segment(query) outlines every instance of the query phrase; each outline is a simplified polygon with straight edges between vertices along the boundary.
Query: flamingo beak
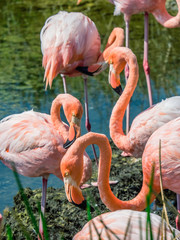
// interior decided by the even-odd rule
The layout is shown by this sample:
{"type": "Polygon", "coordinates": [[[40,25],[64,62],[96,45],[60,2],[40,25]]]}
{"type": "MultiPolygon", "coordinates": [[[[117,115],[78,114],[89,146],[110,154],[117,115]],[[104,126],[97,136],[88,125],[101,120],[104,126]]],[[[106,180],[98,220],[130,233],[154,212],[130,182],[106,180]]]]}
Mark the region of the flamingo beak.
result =
{"type": "MultiPolygon", "coordinates": [[[[64,181],[66,196],[69,202],[70,202],[74,205],[84,210],[87,210],[87,202],[84,198],[82,194],[81,190],[72,179],[69,175],[68,177],[64,177],[64,181]]],[[[91,206],[90,205],[90,211],[92,212],[96,210],[91,206]]]]}
{"type": "Polygon", "coordinates": [[[84,198],[80,189],[77,185],[75,181],[74,182],[70,176],[66,176],[68,177],[64,177],[64,184],[65,188],[66,196],[68,200],[68,201],[76,205],[81,205],[83,203],[84,199],[84,198]]]}
{"type": "Polygon", "coordinates": [[[119,94],[120,95],[121,95],[123,91],[122,88],[120,81],[120,76],[117,74],[116,73],[114,69],[112,64],[110,64],[109,71],[109,83],[115,92],[119,94]]]}
{"type": "Polygon", "coordinates": [[[67,140],[64,144],[63,147],[66,149],[70,147],[74,142],[76,139],[77,138],[81,135],[81,130],[80,126],[81,122],[79,118],[74,115],[73,114],[70,124],[69,131],[69,135],[67,140]]]}
{"type": "Polygon", "coordinates": [[[99,62],[94,64],[90,66],[79,66],[75,69],[78,71],[88,76],[93,76],[97,75],[103,71],[108,67],[108,63],[104,61],[105,62],[99,62]]]}

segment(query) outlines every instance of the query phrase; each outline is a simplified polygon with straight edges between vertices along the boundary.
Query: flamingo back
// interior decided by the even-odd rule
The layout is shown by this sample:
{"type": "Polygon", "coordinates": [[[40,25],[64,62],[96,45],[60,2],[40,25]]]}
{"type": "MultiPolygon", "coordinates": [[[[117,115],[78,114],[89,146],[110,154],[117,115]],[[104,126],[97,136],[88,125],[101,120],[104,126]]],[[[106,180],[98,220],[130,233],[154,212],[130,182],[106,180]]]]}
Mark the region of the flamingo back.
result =
{"type": "Polygon", "coordinates": [[[20,114],[11,115],[5,118],[0,121],[0,158],[5,165],[12,169],[12,164],[14,164],[16,168],[19,173],[25,176],[29,176],[33,177],[40,176],[45,174],[59,172],[59,162],[65,152],[63,148],[64,140],[62,136],[54,129],[49,115],[36,112],[32,111],[28,111],[20,114]]]}
{"type": "Polygon", "coordinates": [[[153,106],[141,113],[133,120],[130,131],[128,134],[130,140],[131,148],[133,149],[132,154],[137,157],[141,157],[144,150],[144,148],[149,138],[152,134],[154,132],[159,128],[168,122],[180,116],[180,97],[178,96],[173,96],[175,97],[168,98],[153,106]]]}
{"type": "Polygon", "coordinates": [[[41,44],[41,48],[43,56],[43,65],[45,69],[45,73],[44,78],[46,78],[50,84],[51,84],[54,77],[59,73],[72,76],[81,74],[74,70],[78,65],[84,66],[88,66],[96,62],[100,54],[100,50],[101,42],[99,34],[95,25],[93,21],[86,16],[81,13],[77,12],[70,12],[60,11],[59,13],[47,19],[44,26],[41,31],[40,36],[41,44]]]}
{"type": "MultiPolygon", "coordinates": [[[[85,225],[81,231],[74,236],[73,240],[89,240],[91,239],[96,240],[101,239],[106,240],[110,239],[113,240],[120,239],[124,239],[125,235],[127,239],[146,239],[146,228],[147,214],[146,212],[142,212],[130,210],[119,210],[117,211],[105,213],[93,219],[85,225]],[[129,230],[126,235],[126,232],[129,223],[129,230]],[[100,232],[99,233],[100,237],[98,235],[96,231],[100,232]],[[96,230],[95,229],[94,225],[96,226],[96,230]],[[141,228],[140,226],[141,223],[141,228]],[[106,229],[105,227],[106,224],[106,229]]],[[[159,229],[160,227],[160,235],[161,233],[161,217],[155,214],[151,213],[151,219],[152,227],[153,239],[157,239],[161,239],[161,234],[158,238],[159,229]]],[[[166,239],[168,240],[172,239],[172,234],[169,229],[167,223],[165,228],[163,230],[165,234],[166,230],[166,239]]],[[[175,232],[176,235],[180,232],[172,227],[171,227],[175,232]]]]}
{"type": "Polygon", "coordinates": [[[155,163],[154,184],[160,185],[159,184],[160,171],[159,164],[159,160],[160,156],[159,152],[161,152],[161,170],[163,182],[163,188],[168,189],[176,193],[180,194],[180,184],[179,186],[180,178],[180,117],[172,120],[161,127],[154,132],[149,139],[146,145],[142,158],[142,164],[144,176],[148,176],[145,178],[150,178],[149,174],[152,167],[152,163],[155,163]],[[160,146],[160,141],[161,143],[161,149],[160,146]]]}

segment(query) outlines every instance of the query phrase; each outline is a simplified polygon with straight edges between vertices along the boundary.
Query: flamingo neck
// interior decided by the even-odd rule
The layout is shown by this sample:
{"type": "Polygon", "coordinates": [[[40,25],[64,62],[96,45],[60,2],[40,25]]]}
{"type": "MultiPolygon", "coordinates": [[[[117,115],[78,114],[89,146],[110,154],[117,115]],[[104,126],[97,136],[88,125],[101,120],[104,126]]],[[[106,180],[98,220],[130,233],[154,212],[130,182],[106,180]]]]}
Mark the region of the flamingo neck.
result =
{"type": "Polygon", "coordinates": [[[167,28],[171,28],[180,27],[180,0],[176,0],[178,7],[178,12],[176,16],[172,16],[168,13],[166,9],[165,4],[161,5],[163,4],[161,4],[158,9],[157,7],[152,13],[158,22],[162,25],[167,28]]]}
{"type": "Polygon", "coordinates": [[[65,136],[64,135],[67,131],[67,127],[66,126],[62,121],[60,115],[60,110],[63,105],[64,100],[65,100],[63,96],[64,95],[60,95],[56,97],[52,103],[51,112],[51,119],[54,127],[58,132],[63,133],[64,133],[63,135],[63,137],[67,137],[65,136]]]}
{"type": "MultiPolygon", "coordinates": [[[[143,183],[143,186],[140,192],[134,199],[127,201],[123,201],[116,198],[111,190],[109,183],[109,178],[111,162],[112,154],[111,148],[108,140],[106,136],[102,134],[99,134],[91,132],[77,139],[75,143],[72,145],[71,149],[74,149],[74,153],[71,152],[70,156],[71,156],[73,160],[73,154],[78,157],[74,158],[82,164],[83,160],[83,151],[84,153],[86,147],[92,144],[97,144],[100,150],[100,157],[98,171],[98,186],[102,202],[112,211],[114,211],[120,209],[127,209],[142,210],[146,208],[146,195],[148,194],[149,190],[147,183],[143,183]]],[[[151,200],[152,202],[155,197],[154,195],[151,200]]]]}
{"type": "Polygon", "coordinates": [[[101,62],[106,61],[112,50],[113,49],[116,47],[120,47],[124,45],[124,30],[121,28],[114,28],[109,37],[105,49],[101,55],[100,56],[98,60],[98,62],[101,62]]]}
{"type": "Polygon", "coordinates": [[[110,135],[113,141],[118,148],[124,151],[126,151],[130,152],[131,150],[130,141],[128,135],[126,136],[123,131],[123,119],[125,112],[126,109],[129,103],[134,91],[138,81],[139,75],[137,62],[132,53],[125,54],[121,53],[122,58],[128,63],[130,71],[129,72],[129,77],[127,83],[123,92],[116,103],[112,111],[109,128],[110,128],[110,135]]]}

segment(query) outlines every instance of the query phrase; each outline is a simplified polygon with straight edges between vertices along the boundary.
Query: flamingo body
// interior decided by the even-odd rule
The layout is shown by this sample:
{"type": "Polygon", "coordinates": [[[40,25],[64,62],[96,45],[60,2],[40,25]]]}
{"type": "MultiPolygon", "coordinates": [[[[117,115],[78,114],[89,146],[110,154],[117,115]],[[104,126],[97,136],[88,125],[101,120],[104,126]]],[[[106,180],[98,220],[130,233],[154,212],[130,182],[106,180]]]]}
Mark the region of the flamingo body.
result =
{"type": "MultiPolygon", "coordinates": [[[[180,116],[180,97],[178,96],[173,96],[175,97],[168,98],[155,105],[154,105],[141,113],[133,120],[130,130],[127,135],[128,140],[129,138],[130,146],[130,151],[127,151],[127,153],[136,157],[141,157],[143,153],[146,143],[153,132],[166,123],[180,116]]],[[[123,152],[126,152],[125,148],[123,152]]]]}
{"type": "Polygon", "coordinates": [[[168,189],[177,193],[180,194],[180,188],[179,184],[180,178],[180,140],[179,142],[180,136],[180,117],[172,120],[161,127],[154,132],[149,139],[144,150],[142,158],[143,172],[147,172],[152,168],[152,164],[155,163],[155,168],[156,168],[154,176],[154,185],[159,185],[159,176],[160,172],[159,167],[159,142],[161,139],[161,168],[163,180],[163,185],[164,189],[168,189]]]}
{"type": "MultiPolygon", "coordinates": [[[[136,14],[143,12],[145,12],[152,13],[158,22],[165,27],[169,28],[180,27],[180,11],[178,13],[175,17],[168,14],[168,13],[165,6],[166,2],[166,0],[109,0],[111,3],[115,5],[115,10],[114,14],[117,15],[121,13],[125,14],[124,15],[125,21],[129,21],[131,16],[131,15],[136,14]]],[[[180,0],[176,0],[176,1],[178,5],[178,10],[180,10],[180,0]]]]}
{"type": "MultiPolygon", "coordinates": [[[[1,138],[0,149],[0,155],[3,163],[7,166],[12,169],[12,163],[14,163],[16,168],[19,173],[25,176],[32,177],[37,177],[52,173],[56,175],[62,179],[58,163],[66,151],[63,147],[64,141],[63,135],[57,132],[52,123],[50,115],[45,114],[32,111],[28,111],[20,114],[15,114],[7,117],[0,121],[0,134],[1,138]]],[[[68,126],[63,122],[65,128],[67,128],[67,134],[68,132],[68,126]]]]}
{"type": "Polygon", "coordinates": [[[45,23],[41,31],[40,36],[41,44],[41,48],[43,55],[43,67],[45,68],[45,72],[44,79],[47,79],[46,84],[50,83],[48,84],[51,86],[53,80],[57,75],[58,73],[70,76],[77,76],[82,74],[74,69],[78,66],[88,66],[96,63],[99,56],[101,52],[100,51],[101,42],[99,34],[95,25],[93,21],[89,18],[81,13],[77,12],[70,12],[60,11],[59,13],[48,18],[45,23]]]}
{"type": "MultiPolygon", "coordinates": [[[[46,114],[33,111],[33,110],[11,115],[5,118],[0,121],[0,159],[5,165],[11,169],[14,165],[19,173],[25,176],[32,177],[47,176],[52,173],[62,180],[62,176],[59,168],[60,162],[67,150],[62,147],[68,137],[69,127],[66,123],[62,122],[59,117],[60,109],[60,104],[64,106],[64,110],[68,120],[72,121],[69,115],[67,108],[70,109],[70,105],[72,110],[69,111],[80,112],[80,119],[82,115],[82,106],[77,99],[69,94],[59,94],[53,102],[51,110],[51,115],[46,114]],[[56,113],[56,106],[57,108],[57,120],[55,115],[56,113]]],[[[91,161],[86,153],[85,156],[85,166],[90,169],[86,173],[86,177],[89,178],[91,173],[91,161]]]]}
{"type": "MultiPolygon", "coordinates": [[[[100,239],[107,240],[111,239],[112,240],[120,239],[124,239],[125,235],[127,239],[146,239],[146,232],[147,212],[141,212],[130,210],[117,210],[117,211],[105,213],[101,215],[96,217],[90,221],[83,227],[81,231],[74,236],[73,240],[89,240],[91,239],[96,240],[100,240],[94,227],[95,225],[100,237],[100,239]],[[129,222],[129,230],[127,231],[128,224],[129,222]],[[141,228],[139,227],[141,223],[141,228]],[[127,232],[127,235],[126,235],[126,230],[127,232]]],[[[151,219],[153,239],[161,239],[162,231],[161,229],[162,219],[161,217],[155,214],[151,213],[150,215],[151,219]],[[159,233],[159,227],[160,229],[160,236],[159,233]]],[[[166,226],[163,230],[163,237],[166,231],[166,239],[168,240],[172,239],[172,234],[168,227],[168,226],[165,220],[166,226]]],[[[172,227],[170,228],[174,230],[176,237],[180,232],[172,227]]],[[[149,230],[148,234],[149,236],[149,230]]]]}

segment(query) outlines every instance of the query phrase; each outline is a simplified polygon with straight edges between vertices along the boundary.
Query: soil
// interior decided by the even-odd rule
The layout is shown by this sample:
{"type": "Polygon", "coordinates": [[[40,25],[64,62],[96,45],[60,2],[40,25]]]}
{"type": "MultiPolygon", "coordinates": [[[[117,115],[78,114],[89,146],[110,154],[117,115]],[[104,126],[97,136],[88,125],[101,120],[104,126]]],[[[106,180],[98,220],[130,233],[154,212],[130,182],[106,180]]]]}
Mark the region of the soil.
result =
{"type": "MultiPolygon", "coordinates": [[[[64,189],[56,189],[49,187],[47,193],[46,210],[45,217],[49,239],[54,240],[61,239],[70,240],[85,224],[88,221],[87,210],[83,210],[72,204],[67,201],[64,189]]],[[[134,198],[140,191],[142,183],[142,168],[141,159],[137,159],[132,157],[121,157],[121,151],[110,141],[113,153],[112,158],[112,163],[111,167],[110,180],[118,180],[119,182],[115,185],[111,185],[111,188],[115,196],[123,200],[128,200],[134,198]]],[[[20,193],[18,193],[14,198],[14,207],[5,209],[3,215],[4,218],[1,233],[1,239],[3,240],[8,239],[6,233],[9,225],[12,232],[13,239],[17,240],[28,239],[37,239],[35,231],[20,193]]],[[[97,187],[92,187],[83,190],[83,195],[89,199],[91,206],[93,206],[91,213],[92,218],[102,213],[109,211],[101,201],[97,187]]],[[[39,217],[38,207],[40,203],[41,195],[41,189],[33,190],[27,188],[23,190],[29,201],[29,203],[38,225],[39,217]]],[[[175,227],[175,218],[176,214],[174,206],[176,206],[176,196],[174,193],[165,190],[165,195],[169,200],[171,206],[167,206],[169,220],[171,225],[175,227]]],[[[160,194],[156,199],[160,199],[156,201],[158,205],[156,210],[151,209],[151,211],[161,216],[162,211],[160,194]]],[[[95,162],[93,161],[94,168],[92,181],[97,181],[97,168],[95,162]]]]}

